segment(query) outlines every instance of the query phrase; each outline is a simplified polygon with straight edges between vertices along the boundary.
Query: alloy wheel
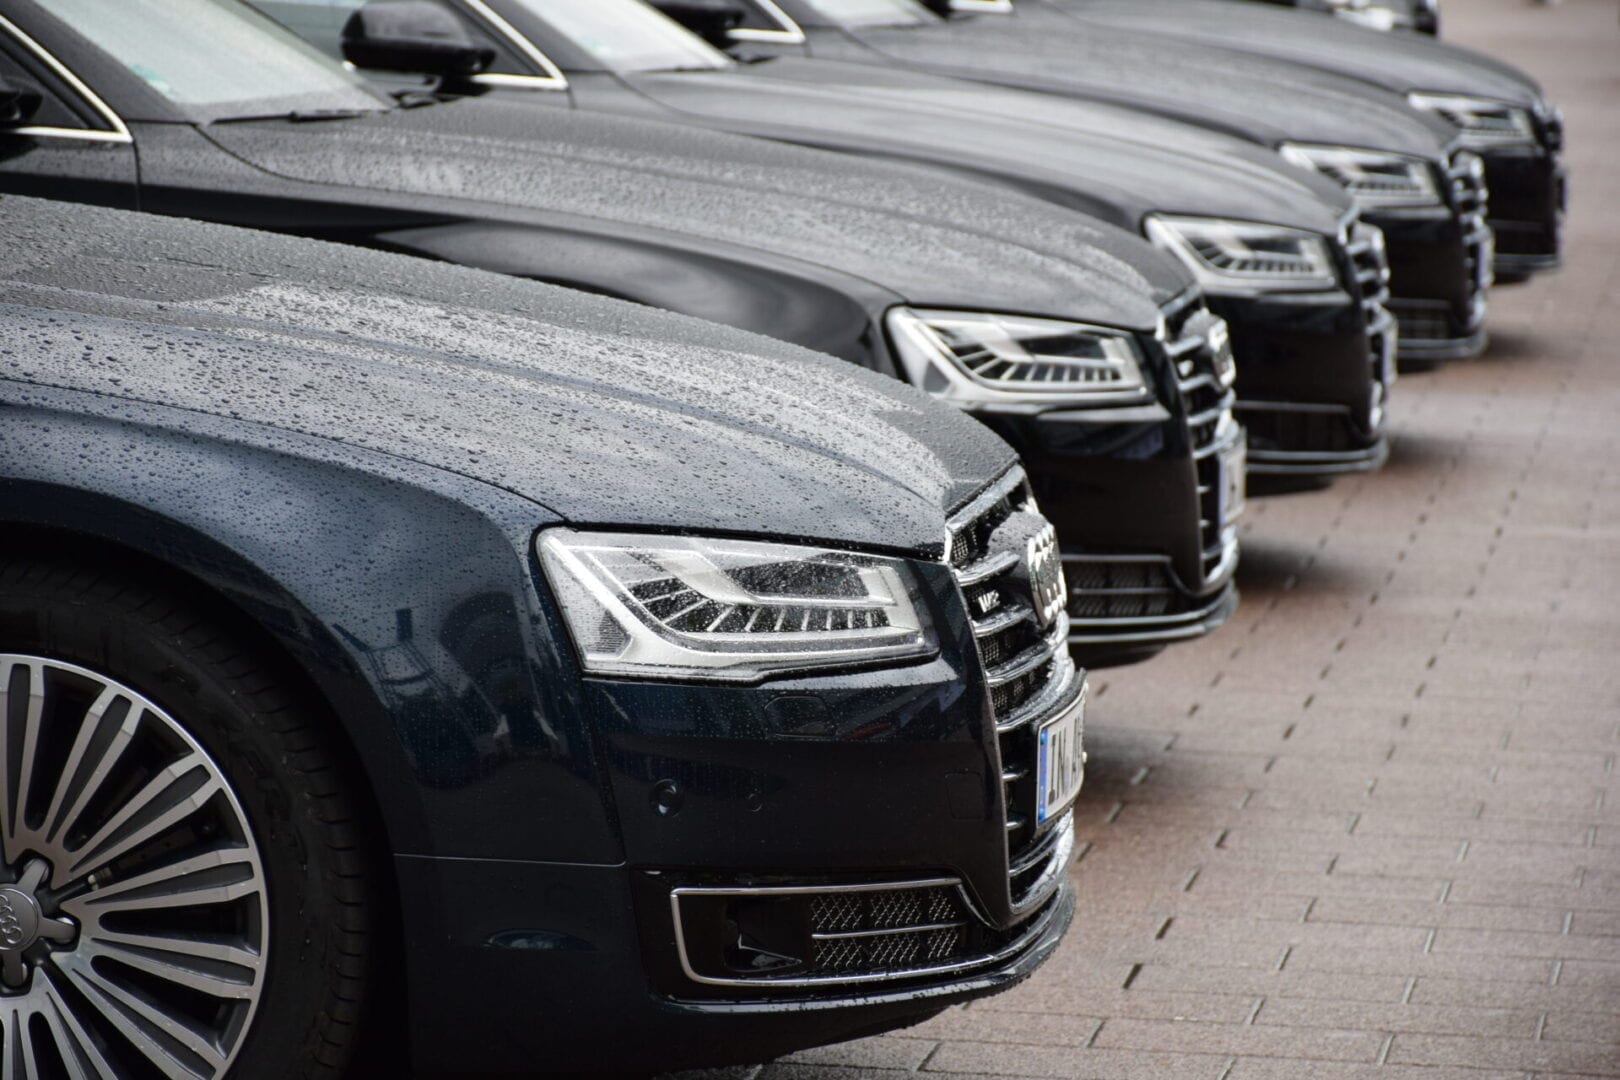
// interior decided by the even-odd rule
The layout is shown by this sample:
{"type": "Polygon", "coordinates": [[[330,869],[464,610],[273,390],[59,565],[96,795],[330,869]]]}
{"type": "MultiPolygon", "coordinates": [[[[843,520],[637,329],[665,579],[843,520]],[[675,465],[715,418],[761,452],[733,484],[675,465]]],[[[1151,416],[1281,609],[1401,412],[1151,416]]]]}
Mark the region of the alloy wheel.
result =
{"type": "Polygon", "coordinates": [[[249,823],[223,771],[197,741],[160,707],[126,684],[75,665],[36,656],[0,654],[0,1041],[0,1080],[93,1079],[153,1076],[184,1080],[220,1077],[235,1059],[261,996],[269,929],[264,869],[249,823]]]}

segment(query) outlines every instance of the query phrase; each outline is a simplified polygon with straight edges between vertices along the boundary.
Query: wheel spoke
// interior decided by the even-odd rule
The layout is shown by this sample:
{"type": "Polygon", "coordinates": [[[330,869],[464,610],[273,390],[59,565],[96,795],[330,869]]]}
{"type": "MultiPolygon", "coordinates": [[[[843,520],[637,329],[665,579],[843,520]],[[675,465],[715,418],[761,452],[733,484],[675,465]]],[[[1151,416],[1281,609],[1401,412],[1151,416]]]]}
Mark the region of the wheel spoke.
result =
{"type": "MultiPolygon", "coordinates": [[[[244,1000],[252,996],[256,988],[258,973],[256,966],[244,966],[211,958],[196,958],[190,951],[133,946],[108,936],[87,944],[83,952],[91,958],[102,956],[170,982],[217,998],[244,1000]]],[[[243,955],[255,959],[250,952],[243,955]]]]}
{"type": "Polygon", "coordinates": [[[215,1075],[224,1064],[224,1058],[210,1040],[176,1017],[167,1014],[96,971],[76,953],[64,958],[63,968],[92,1007],[150,1062],[172,1080],[197,1080],[215,1075]],[[199,1070],[177,1055],[171,1041],[199,1058],[204,1068],[199,1070]]]}
{"type": "Polygon", "coordinates": [[[95,945],[123,945],[155,952],[166,953],[240,967],[257,972],[261,962],[259,955],[247,948],[227,943],[196,938],[161,935],[112,932],[103,930],[95,936],[95,945]]]}
{"type": "Polygon", "coordinates": [[[24,1040],[25,1023],[20,1007],[16,1005],[9,1005],[4,1008],[3,1035],[4,1039],[3,1060],[0,1060],[0,1080],[32,1080],[33,1074],[29,1049],[24,1040]]]}
{"type": "Polygon", "coordinates": [[[241,847],[210,852],[140,874],[82,894],[63,903],[62,910],[88,927],[97,926],[102,918],[112,912],[186,907],[231,902],[260,891],[260,885],[250,851],[241,847]]]}
{"type": "Polygon", "coordinates": [[[101,695],[86,715],[67,761],[61,772],[51,804],[46,814],[44,831],[47,843],[53,843],[76,822],[88,804],[99,791],[119,759],[132,740],[144,713],[143,708],[109,687],[101,695]],[[128,706],[112,737],[101,746],[96,745],[109,709],[119,700],[126,701],[128,706]],[[88,768],[89,774],[80,781],[81,772],[88,768]],[[72,803],[63,807],[71,791],[72,803]]]}
{"type": "Polygon", "coordinates": [[[57,866],[53,885],[59,888],[90,873],[151,841],[198,810],[219,790],[220,784],[196,755],[188,754],[159,773],[135,795],[89,840],[70,855],[70,861],[57,866]]]}
{"type": "Polygon", "coordinates": [[[7,862],[14,863],[20,859],[22,837],[27,828],[24,816],[32,778],[35,752],[44,709],[46,682],[44,664],[38,661],[23,659],[0,664],[0,781],[5,787],[3,805],[0,809],[0,833],[7,862]],[[15,731],[17,705],[12,699],[12,685],[19,668],[26,672],[26,680],[21,692],[27,698],[21,710],[21,731],[15,731]]]}
{"type": "Polygon", "coordinates": [[[41,1011],[52,1031],[59,1053],[71,1080],[108,1080],[116,1076],[115,1070],[106,1060],[94,1041],[54,986],[47,986],[44,991],[46,1006],[41,1011]]]}

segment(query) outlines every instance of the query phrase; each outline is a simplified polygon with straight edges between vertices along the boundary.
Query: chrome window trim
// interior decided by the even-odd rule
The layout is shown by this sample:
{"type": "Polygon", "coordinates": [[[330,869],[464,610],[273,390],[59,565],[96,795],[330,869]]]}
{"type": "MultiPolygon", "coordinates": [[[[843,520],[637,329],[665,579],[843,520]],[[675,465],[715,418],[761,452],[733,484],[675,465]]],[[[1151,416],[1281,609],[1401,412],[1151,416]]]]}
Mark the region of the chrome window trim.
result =
{"type": "Polygon", "coordinates": [[[768,18],[778,24],[779,29],[741,28],[729,31],[728,35],[733,41],[782,44],[803,44],[807,39],[802,28],[772,0],[751,0],[752,5],[768,18]]]}
{"type": "Polygon", "coordinates": [[[111,130],[61,128],[52,126],[24,126],[0,130],[2,132],[20,136],[75,139],[84,141],[131,145],[134,141],[126,124],[95,92],[55,57],[5,16],[0,15],[0,32],[9,35],[44,64],[74,92],[88,108],[105,122],[111,130]]]}
{"type": "Polygon", "coordinates": [[[542,71],[544,75],[515,75],[496,73],[481,73],[470,77],[475,84],[498,87],[543,90],[566,90],[570,84],[560,68],[536,46],[483,0],[458,0],[462,5],[491,30],[542,71]]]}
{"type": "MultiPolygon", "coordinates": [[[[936,878],[907,881],[833,886],[789,886],[748,888],[726,887],[678,887],[671,890],[670,899],[678,958],[684,975],[696,983],[713,986],[794,989],[820,986],[883,983],[948,974],[992,965],[1019,953],[1044,931],[1057,911],[1056,905],[1031,919],[1014,940],[993,952],[943,964],[925,965],[861,975],[838,975],[751,979],[704,976],[694,970],[687,951],[680,907],[681,897],[689,895],[726,896],[769,896],[906,890],[928,888],[951,887],[957,890],[967,910],[980,918],[959,878],[936,878]]],[[[1055,875],[1054,886],[1061,883],[1061,875],[1055,875]]],[[[1068,820],[1072,838],[1072,815],[1068,820]]]]}

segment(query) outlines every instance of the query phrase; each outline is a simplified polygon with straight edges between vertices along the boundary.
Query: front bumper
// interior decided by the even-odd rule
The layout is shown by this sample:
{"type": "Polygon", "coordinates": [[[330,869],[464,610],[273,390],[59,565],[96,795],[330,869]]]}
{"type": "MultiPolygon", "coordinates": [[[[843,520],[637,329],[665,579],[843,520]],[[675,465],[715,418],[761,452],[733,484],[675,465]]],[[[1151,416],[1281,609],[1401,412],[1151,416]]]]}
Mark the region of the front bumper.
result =
{"type": "Polygon", "coordinates": [[[1491,149],[1482,152],[1490,194],[1489,223],[1495,234],[1496,248],[1494,264],[1497,279],[1503,283],[1521,282],[1533,274],[1557,269],[1561,263],[1561,229],[1568,202],[1568,176],[1557,150],[1540,145],[1491,149]]]}
{"type": "Polygon", "coordinates": [[[1284,476],[1325,478],[1379,468],[1388,454],[1382,424],[1395,371],[1394,354],[1396,335],[1381,308],[1369,313],[1343,293],[1320,296],[1221,297],[1212,299],[1212,307],[1229,320],[1238,364],[1236,415],[1248,432],[1248,470],[1250,477],[1284,476]]]}
{"type": "Polygon", "coordinates": [[[1365,219],[1383,229],[1391,272],[1389,309],[1399,324],[1399,360],[1415,368],[1443,360],[1478,355],[1486,345],[1487,290],[1494,276],[1492,231],[1477,223],[1465,223],[1449,211],[1407,213],[1369,212],[1365,219]]]}
{"type": "MultiPolygon", "coordinates": [[[[1066,880],[1011,948],[977,968],[891,986],[849,988],[753,1001],[741,995],[684,1001],[650,988],[638,935],[621,933],[638,915],[637,873],[620,866],[402,857],[396,861],[396,878],[407,913],[433,908],[440,932],[412,934],[405,943],[412,962],[432,972],[428,1008],[418,1011],[412,1026],[413,1068],[429,1073],[532,1075],[537,1067],[559,1072],[615,1070],[654,1072],[689,1067],[759,1062],[807,1047],[875,1034],[920,1022],[951,1005],[1003,991],[1026,979],[1053,953],[1072,919],[1076,900],[1066,880]]],[[[672,941],[649,939],[644,947],[670,948],[672,941]]]]}

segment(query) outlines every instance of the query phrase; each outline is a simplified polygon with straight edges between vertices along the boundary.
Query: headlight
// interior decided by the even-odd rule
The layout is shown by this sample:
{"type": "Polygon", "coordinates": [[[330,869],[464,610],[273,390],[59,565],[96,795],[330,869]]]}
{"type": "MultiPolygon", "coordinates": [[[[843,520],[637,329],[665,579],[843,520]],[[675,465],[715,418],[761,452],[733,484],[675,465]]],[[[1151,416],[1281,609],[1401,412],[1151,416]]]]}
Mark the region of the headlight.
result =
{"type": "Polygon", "coordinates": [[[1505,102],[1453,94],[1416,92],[1408,95],[1408,100],[1414,107],[1439,114],[1461,130],[1463,145],[1473,148],[1486,148],[1514,144],[1533,144],[1537,141],[1531,111],[1505,102]]]}
{"type": "Polygon", "coordinates": [[[1145,233],[1154,244],[1176,255],[1191,268],[1207,291],[1215,293],[1318,290],[1335,286],[1339,282],[1329,248],[1323,237],[1307,231],[1228,220],[1181,217],[1153,216],[1146,220],[1145,233]]]}
{"type": "Polygon", "coordinates": [[[1105,404],[1142,401],[1150,395],[1142,371],[1142,357],[1133,334],[1124,331],[1064,321],[1022,316],[905,308],[895,308],[886,317],[890,334],[911,383],[936,396],[962,406],[983,406],[1025,411],[1061,404],[1105,404]]]}
{"type": "Polygon", "coordinates": [[[1295,165],[1321,173],[1338,183],[1351,193],[1359,208],[1429,207],[1443,204],[1430,163],[1423,158],[1387,152],[1341,147],[1303,144],[1284,144],[1280,151],[1284,158],[1295,165]]]}
{"type": "Polygon", "coordinates": [[[768,674],[931,655],[935,640],[913,598],[916,592],[913,575],[903,561],[795,545],[671,536],[587,533],[556,527],[541,534],[537,548],[585,668],[589,673],[669,678],[752,681],[768,674]]]}

